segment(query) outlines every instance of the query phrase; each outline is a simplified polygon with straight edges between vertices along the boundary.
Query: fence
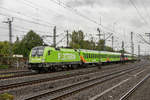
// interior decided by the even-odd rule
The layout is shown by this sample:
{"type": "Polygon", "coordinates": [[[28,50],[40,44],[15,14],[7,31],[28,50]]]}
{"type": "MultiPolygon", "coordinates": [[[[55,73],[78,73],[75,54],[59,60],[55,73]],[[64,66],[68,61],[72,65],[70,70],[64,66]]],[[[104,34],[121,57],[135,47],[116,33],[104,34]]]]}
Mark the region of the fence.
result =
{"type": "Polygon", "coordinates": [[[24,58],[14,57],[0,57],[0,65],[7,65],[9,67],[17,67],[18,68],[23,67],[21,68],[26,67],[27,67],[28,59],[29,58],[26,58],[22,57],[24,58]]]}

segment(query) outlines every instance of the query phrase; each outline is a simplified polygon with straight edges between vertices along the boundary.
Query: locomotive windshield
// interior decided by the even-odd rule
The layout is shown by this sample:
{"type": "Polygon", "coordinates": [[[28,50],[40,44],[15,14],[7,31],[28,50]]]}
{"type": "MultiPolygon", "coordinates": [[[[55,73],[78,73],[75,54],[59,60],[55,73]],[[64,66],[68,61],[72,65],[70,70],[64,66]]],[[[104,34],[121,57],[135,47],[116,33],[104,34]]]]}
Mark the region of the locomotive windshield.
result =
{"type": "Polygon", "coordinates": [[[45,47],[36,47],[32,49],[32,51],[31,55],[34,56],[43,56],[44,48],[45,47]]]}

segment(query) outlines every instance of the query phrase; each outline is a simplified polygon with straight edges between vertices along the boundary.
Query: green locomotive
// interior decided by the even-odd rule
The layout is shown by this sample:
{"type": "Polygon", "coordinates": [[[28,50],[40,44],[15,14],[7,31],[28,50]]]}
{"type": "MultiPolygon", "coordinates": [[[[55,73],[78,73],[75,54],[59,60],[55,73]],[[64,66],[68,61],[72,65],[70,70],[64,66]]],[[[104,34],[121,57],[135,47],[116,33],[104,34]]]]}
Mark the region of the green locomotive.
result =
{"type": "Polygon", "coordinates": [[[37,46],[39,47],[34,47],[31,51],[29,57],[29,69],[35,70],[38,71],[50,71],[61,70],[67,68],[72,68],[81,67],[85,65],[99,65],[103,63],[110,63],[115,62],[126,61],[133,60],[131,56],[131,54],[124,54],[124,57],[121,56],[121,53],[119,53],[103,51],[90,50],[80,49],[75,50],[73,49],[59,48],[55,48],[47,46],[37,46]]]}

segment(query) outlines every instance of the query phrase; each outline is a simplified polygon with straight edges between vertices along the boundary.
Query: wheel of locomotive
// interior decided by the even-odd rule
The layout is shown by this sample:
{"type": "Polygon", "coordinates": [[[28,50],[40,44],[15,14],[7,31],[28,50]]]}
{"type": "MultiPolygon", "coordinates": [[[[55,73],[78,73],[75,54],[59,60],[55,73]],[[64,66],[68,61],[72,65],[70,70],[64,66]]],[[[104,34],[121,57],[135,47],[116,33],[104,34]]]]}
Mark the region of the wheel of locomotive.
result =
{"type": "Polygon", "coordinates": [[[48,72],[51,72],[51,67],[48,67],[48,72]]]}
{"type": "Polygon", "coordinates": [[[59,65],[56,65],[55,67],[56,71],[62,71],[63,69],[63,67],[59,65]]]}
{"type": "Polygon", "coordinates": [[[56,67],[54,66],[52,66],[52,72],[56,72],[56,67]]]}
{"type": "Polygon", "coordinates": [[[43,72],[46,73],[48,72],[48,68],[47,67],[43,67],[43,72]]]}
{"type": "Polygon", "coordinates": [[[41,68],[39,68],[35,70],[37,73],[41,73],[41,71],[42,73],[41,68]]]}

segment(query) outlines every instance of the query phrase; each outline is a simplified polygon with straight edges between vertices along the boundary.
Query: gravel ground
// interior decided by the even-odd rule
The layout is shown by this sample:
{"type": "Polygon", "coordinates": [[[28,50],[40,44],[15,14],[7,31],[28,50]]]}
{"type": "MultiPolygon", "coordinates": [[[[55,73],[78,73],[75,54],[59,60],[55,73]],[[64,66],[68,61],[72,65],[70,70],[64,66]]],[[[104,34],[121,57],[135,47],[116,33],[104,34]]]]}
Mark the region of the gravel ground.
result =
{"type": "MultiPolygon", "coordinates": [[[[90,79],[101,75],[105,75],[106,74],[106,72],[100,73],[98,71],[98,73],[86,75],[82,75],[82,78],[81,76],[79,77],[75,77],[70,79],[64,80],[62,80],[62,83],[59,79],[56,83],[51,83],[54,84],[56,85],[54,86],[53,84],[54,88],[54,89],[59,87],[62,86],[75,83],[81,81],[90,79]]],[[[48,86],[51,85],[52,86],[50,82],[48,82],[48,85],[44,84],[46,85],[44,85],[39,87],[38,89],[37,86],[36,87],[37,91],[35,92],[37,93],[33,94],[33,93],[29,95],[34,95],[40,93],[39,94],[41,93],[42,90],[43,93],[50,90],[54,90],[51,88],[47,89],[49,88],[43,88],[44,87],[43,86],[48,86]],[[37,90],[41,88],[40,87],[42,87],[42,89],[41,90],[37,90]],[[38,91],[39,91],[40,91],[39,93],[38,91]]],[[[112,72],[112,71],[108,72],[107,71],[107,75],[108,73],[112,72]]],[[[33,87],[32,88],[34,91],[33,87]]],[[[46,100],[45,98],[44,100],[46,100]]]]}
{"type": "Polygon", "coordinates": [[[4,69],[0,69],[0,73],[11,72],[24,71],[28,71],[28,68],[26,67],[22,68],[17,68],[19,69],[15,68],[4,69]]]}
{"type": "MultiPolygon", "coordinates": [[[[16,98],[20,98],[21,96],[29,94],[36,93],[40,91],[40,92],[46,90],[55,88],[69,84],[70,84],[84,80],[87,80],[94,77],[106,74],[107,73],[109,73],[116,70],[122,69],[123,67],[120,68],[120,67],[116,68],[115,68],[107,70],[108,69],[104,70],[101,70],[101,72],[98,72],[94,74],[83,75],[69,78],[67,79],[63,79],[49,82],[45,82],[45,83],[38,84],[31,86],[27,86],[15,89],[12,89],[8,91],[3,91],[6,92],[10,93],[16,96],[16,98]]],[[[132,65],[128,66],[128,67],[132,67],[134,65],[130,66],[132,65]]],[[[127,65],[123,65],[126,67],[127,67],[127,65]]],[[[59,75],[55,73],[53,73],[56,75],[59,75]]],[[[36,78],[38,78],[37,75],[36,78]]]]}
{"type": "Polygon", "coordinates": [[[11,78],[2,80],[0,80],[0,86],[5,85],[13,84],[23,82],[29,81],[42,79],[54,77],[63,75],[67,75],[75,73],[84,72],[92,70],[97,70],[97,67],[96,69],[94,68],[87,68],[89,69],[84,69],[80,70],[82,69],[78,70],[69,71],[59,72],[54,73],[40,74],[28,76],[19,77],[15,78],[11,78]]]}
{"type": "MultiPolygon", "coordinates": [[[[22,77],[12,78],[1,80],[0,81],[0,86],[5,85],[17,83],[29,81],[43,79],[53,77],[65,75],[73,74],[74,73],[78,73],[85,72],[93,70],[97,71],[99,69],[96,67],[92,68],[87,68],[75,70],[65,71],[52,73],[42,74],[34,75],[30,76],[26,76],[22,77]]],[[[103,66],[105,67],[100,70],[101,71],[108,70],[112,70],[112,68],[117,68],[121,66],[121,64],[116,64],[118,65],[113,65],[103,66]]],[[[122,67],[125,66],[124,64],[122,67]]]]}
{"type": "Polygon", "coordinates": [[[146,76],[150,71],[150,69],[147,69],[149,70],[142,72],[144,73],[139,74],[139,75],[126,78],[127,79],[129,80],[127,81],[116,88],[115,88],[111,91],[107,93],[96,100],[119,100],[121,97],[122,96],[128,91],[136,84],[141,80],[142,80],[142,78],[146,76]]]}
{"type": "MultiPolygon", "coordinates": [[[[112,72],[112,70],[104,70],[106,71],[101,71],[101,73],[98,72],[84,75],[77,76],[65,79],[62,79],[54,81],[47,82],[34,85],[35,86],[28,86],[16,89],[11,89],[10,91],[6,91],[4,92],[8,92],[16,96],[25,95],[28,93],[30,94],[31,93],[36,93],[40,91],[51,89],[55,88],[69,84],[70,84],[84,80],[89,80],[87,79],[93,78],[97,76],[104,75],[104,74],[112,72]]],[[[118,70],[120,69],[115,69],[117,68],[113,69],[113,71],[118,70]]],[[[18,98],[17,96],[16,98],[18,98]]]]}
{"type": "MultiPolygon", "coordinates": [[[[19,77],[15,78],[11,78],[2,80],[0,80],[0,86],[5,85],[13,84],[23,82],[42,79],[53,77],[64,75],[67,75],[75,73],[84,72],[89,71],[94,69],[97,70],[99,69],[96,67],[94,68],[87,68],[75,70],[66,71],[51,73],[45,74],[41,74],[29,76],[19,77]]],[[[128,63],[130,64],[120,65],[122,64],[113,65],[103,66],[105,67],[100,70],[101,71],[108,70],[112,70],[113,72],[112,67],[114,70],[118,69],[119,66],[120,69],[124,67],[136,65],[136,64],[137,63],[132,64],[134,63],[128,63]]],[[[144,63],[142,62],[136,62],[139,64],[143,63],[142,64],[144,63]]]]}
{"type": "MultiPolygon", "coordinates": [[[[68,89],[62,92],[63,91],[57,92],[59,93],[52,95],[54,94],[47,96],[46,96],[43,98],[37,99],[40,100],[48,100],[54,97],[56,97],[56,95],[59,95],[64,93],[65,92],[70,92],[68,91],[72,90],[70,91],[82,88],[86,86],[90,86],[88,85],[99,82],[104,83],[101,81],[107,79],[105,78],[104,78],[90,82],[80,85],[77,86],[73,88],[68,90],[68,89]]],[[[110,78],[114,76],[114,75],[110,76],[109,77],[110,78]]],[[[68,99],[71,100],[73,100],[73,98],[68,99]]],[[[77,98],[74,100],[79,100],[77,98]]],[[[82,100],[84,100],[83,97],[82,100]]],[[[108,76],[107,78],[108,79],[108,76]]]]}
{"type": "Polygon", "coordinates": [[[134,93],[126,100],[150,100],[150,79],[146,80],[134,93]]]}
{"type": "MultiPolygon", "coordinates": [[[[65,99],[66,100],[90,100],[89,98],[93,97],[98,94],[99,94],[108,89],[114,86],[120,82],[125,80],[127,81],[126,79],[130,77],[134,77],[133,75],[137,74],[135,73],[141,72],[141,70],[137,70],[137,71],[129,73],[123,76],[119,77],[118,78],[114,80],[114,79],[109,81],[93,87],[94,88],[91,88],[87,90],[82,91],[79,93],[75,94],[75,95],[65,99]]],[[[122,87],[118,86],[120,87],[116,89],[121,89],[118,93],[117,90],[113,89],[115,90],[111,91],[113,92],[105,96],[103,96],[99,99],[97,100],[118,100],[120,99],[115,97],[118,97],[122,92],[126,92],[125,91],[124,89],[132,87],[131,86],[131,84],[136,83],[136,81],[140,79],[144,75],[150,71],[150,70],[144,70],[141,76],[138,76],[138,78],[136,78],[133,80],[129,82],[127,82],[124,84],[120,86],[122,87]]],[[[142,73],[138,73],[140,74],[142,73]]]]}
{"type": "MultiPolygon", "coordinates": [[[[8,91],[4,91],[15,95],[16,99],[17,100],[24,100],[19,98],[21,97],[31,95],[32,95],[42,92],[49,90],[51,90],[55,88],[60,87],[65,85],[70,84],[81,81],[90,79],[91,78],[109,73],[113,71],[121,69],[125,67],[132,67],[136,65],[142,65],[147,63],[143,62],[137,62],[135,63],[128,64],[122,65],[123,66],[119,67],[121,65],[116,65],[119,66],[115,68],[101,69],[101,71],[94,74],[85,75],[73,77],[67,79],[63,79],[54,81],[48,82],[43,83],[30,86],[18,88],[16,89],[12,89],[8,91]]],[[[0,80],[0,84],[2,85],[4,84],[8,84],[18,82],[22,82],[26,81],[33,80],[41,79],[49,77],[54,77],[60,75],[75,73],[85,70],[84,71],[90,70],[88,69],[79,69],[81,70],[77,70],[69,71],[59,72],[48,74],[38,75],[27,77],[13,79],[5,80],[0,80]]],[[[115,65],[108,65],[111,66],[117,66],[115,65]]]]}

